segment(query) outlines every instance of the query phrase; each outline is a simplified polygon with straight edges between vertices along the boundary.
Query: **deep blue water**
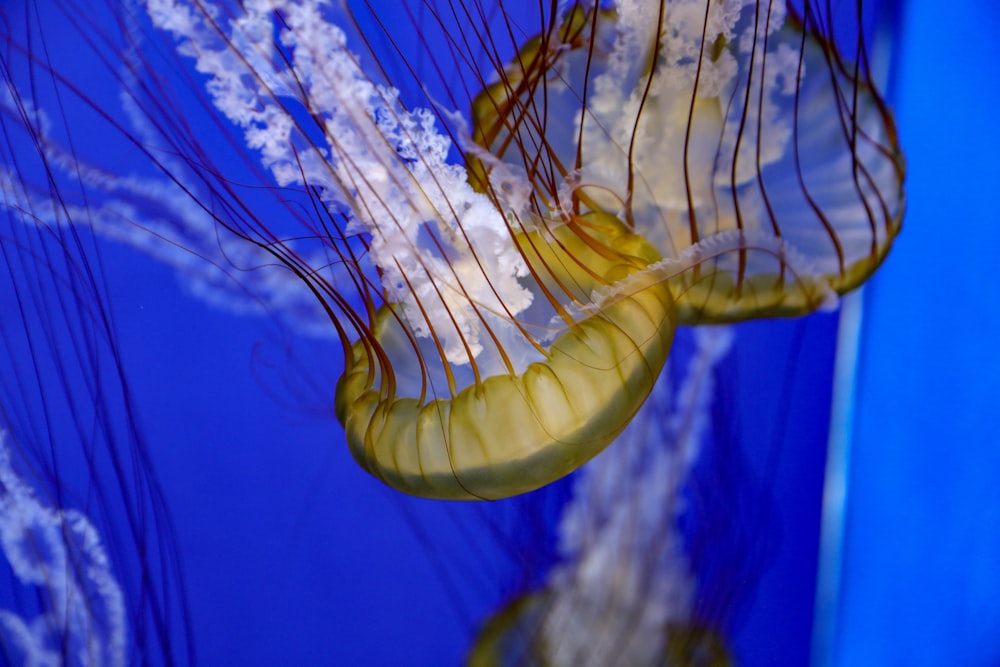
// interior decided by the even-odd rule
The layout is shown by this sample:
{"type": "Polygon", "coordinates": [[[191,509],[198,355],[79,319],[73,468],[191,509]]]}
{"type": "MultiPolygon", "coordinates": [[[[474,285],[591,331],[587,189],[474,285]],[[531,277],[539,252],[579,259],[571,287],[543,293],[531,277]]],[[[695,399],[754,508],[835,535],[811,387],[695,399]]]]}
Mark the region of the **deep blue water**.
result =
{"type": "Polygon", "coordinates": [[[995,71],[975,65],[988,59],[989,31],[1000,15],[992,3],[962,3],[942,12],[940,3],[922,0],[905,3],[894,89],[899,129],[908,154],[908,215],[899,243],[867,292],[847,518],[847,543],[837,665],[1000,665],[1000,651],[994,630],[1000,625],[1000,516],[995,498],[1000,479],[999,416],[993,405],[1000,383],[1000,358],[993,343],[1000,331],[999,309],[991,285],[992,253],[1000,240],[993,192],[998,172],[995,161],[1000,135],[995,116],[1000,81],[995,71]]]}

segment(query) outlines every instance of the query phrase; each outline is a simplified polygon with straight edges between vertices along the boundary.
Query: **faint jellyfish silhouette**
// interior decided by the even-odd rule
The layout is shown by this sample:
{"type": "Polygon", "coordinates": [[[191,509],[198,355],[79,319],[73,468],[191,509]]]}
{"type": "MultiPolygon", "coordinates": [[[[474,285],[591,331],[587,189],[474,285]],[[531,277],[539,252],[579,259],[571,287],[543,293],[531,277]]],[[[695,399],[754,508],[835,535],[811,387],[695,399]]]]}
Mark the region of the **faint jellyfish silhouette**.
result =
{"type": "Polygon", "coordinates": [[[7,432],[0,431],[0,543],[7,562],[22,585],[37,587],[42,614],[36,618],[24,618],[7,609],[0,609],[0,650],[9,664],[60,666],[64,664],[119,666],[126,664],[127,626],[123,593],[111,569],[111,564],[98,532],[84,515],[74,510],[54,510],[43,505],[29,486],[17,475],[12,466],[7,432]]]}

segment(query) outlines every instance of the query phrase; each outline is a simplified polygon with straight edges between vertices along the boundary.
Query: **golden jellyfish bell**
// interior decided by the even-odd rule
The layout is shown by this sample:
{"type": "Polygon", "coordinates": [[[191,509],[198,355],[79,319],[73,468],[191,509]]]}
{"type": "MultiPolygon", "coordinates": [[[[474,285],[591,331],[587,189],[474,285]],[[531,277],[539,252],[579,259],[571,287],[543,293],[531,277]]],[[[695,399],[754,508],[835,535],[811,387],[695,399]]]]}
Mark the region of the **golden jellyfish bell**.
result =
{"type": "MultiPolygon", "coordinates": [[[[532,490],[572,472],[607,446],[627,424],[649,394],[669,351],[675,324],[672,298],[664,284],[658,283],[575,322],[546,346],[541,359],[522,369],[490,375],[457,390],[450,361],[442,358],[436,373],[424,358],[411,358],[413,341],[404,318],[388,306],[377,315],[373,340],[363,339],[353,346],[346,373],[338,385],[337,410],[353,452],[364,467],[390,485],[418,495],[452,498],[500,498],[532,490]],[[427,399],[425,388],[418,397],[397,392],[386,380],[419,363],[428,384],[443,380],[451,392],[448,398],[427,399]]],[[[537,232],[523,235],[519,242],[526,259],[553,270],[541,284],[558,282],[583,293],[609,285],[657,261],[656,252],[612,217],[595,215],[579,224],[589,227],[586,233],[562,226],[547,241],[537,232]],[[611,259],[587,244],[587,240],[601,248],[617,248],[611,259]],[[623,249],[631,246],[636,255],[623,254],[623,249]]]]}
{"type": "MultiPolygon", "coordinates": [[[[601,210],[618,217],[654,246],[667,261],[649,270],[671,281],[680,324],[722,323],[764,316],[793,316],[808,313],[861,284],[880,265],[900,227],[903,210],[902,159],[889,113],[866,77],[867,63],[847,64],[815,15],[792,16],[783,2],[677,0],[672,2],[618,3],[618,10],[590,11],[579,5],[569,12],[560,29],[533,39],[473,105],[475,140],[507,164],[541,174],[533,181],[539,200],[571,199],[574,210],[601,210]]],[[[490,165],[476,162],[472,173],[483,187],[488,185],[490,165]]]]}
{"type": "Polygon", "coordinates": [[[807,314],[859,284],[878,267],[899,229],[903,206],[901,161],[891,120],[861,67],[849,66],[809,17],[788,16],[784,3],[668,1],[616,3],[614,11],[578,6],[527,43],[473,103],[472,143],[464,146],[470,169],[442,171],[441,147],[423,140],[426,127],[410,119],[404,148],[389,140],[407,171],[393,175],[410,194],[406,211],[370,212],[381,205],[357,190],[353,209],[367,209],[373,252],[388,299],[347,351],[346,370],[338,386],[336,408],[354,456],[366,470],[398,489],[422,496],[463,499],[506,497],[538,488],[574,470],[606,447],[626,426],[650,393],[669,352],[674,326],[807,314]]]}

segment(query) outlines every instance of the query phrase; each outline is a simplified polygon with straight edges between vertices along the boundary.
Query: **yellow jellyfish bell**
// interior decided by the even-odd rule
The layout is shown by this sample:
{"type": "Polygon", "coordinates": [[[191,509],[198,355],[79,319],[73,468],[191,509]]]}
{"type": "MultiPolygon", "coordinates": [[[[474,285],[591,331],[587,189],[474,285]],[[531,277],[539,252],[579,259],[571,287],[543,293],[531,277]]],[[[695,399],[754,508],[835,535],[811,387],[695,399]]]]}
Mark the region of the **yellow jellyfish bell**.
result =
{"type": "MultiPolygon", "coordinates": [[[[460,499],[501,498],[535,489],[568,474],[605,448],[631,420],[648,395],[666,360],[675,326],[805,314],[835,302],[836,295],[856,287],[879,266],[899,228],[903,208],[902,165],[890,116],[860,68],[845,64],[832,42],[788,12],[784,3],[674,1],[616,3],[615,11],[572,7],[557,26],[530,40],[473,103],[472,141],[465,147],[473,193],[458,203],[439,180],[410,188],[414,217],[393,211],[385,223],[370,214],[374,253],[389,298],[349,350],[335,405],[353,454],[364,468],[393,487],[421,496],[460,499]]],[[[432,168],[425,151],[398,148],[413,179],[432,168]]],[[[374,208],[359,192],[353,209],[374,208]]]]}
{"type": "MultiPolygon", "coordinates": [[[[558,34],[531,39],[497,82],[477,98],[473,106],[475,141],[511,166],[531,169],[540,163],[572,184],[576,205],[617,215],[655,247],[667,261],[652,272],[668,270],[681,324],[725,323],[760,317],[801,315],[820,308],[864,282],[880,264],[901,227],[903,164],[890,114],[859,68],[843,61],[836,46],[815,27],[809,29],[780,2],[677,0],[670,2],[618,3],[619,10],[589,11],[578,5],[569,12],[558,34]],[[686,258],[694,268],[676,272],[673,261],[686,258]]],[[[551,197],[551,177],[534,180],[541,197],[551,197]]],[[[474,164],[473,178],[487,184],[488,164],[474,164]]]]}
{"type": "MultiPolygon", "coordinates": [[[[430,400],[394,394],[390,383],[375,381],[392,375],[406,363],[404,320],[388,306],[378,314],[373,339],[356,342],[337,392],[337,414],[344,426],[353,454],[365,469],[392,486],[422,496],[444,498],[501,498],[532,490],[572,472],[607,446],[625,427],[648,396],[668,355],[675,325],[673,302],[667,284],[657,282],[572,324],[545,349],[543,358],[523,370],[479,379],[449,397],[430,400]],[[383,353],[372,353],[377,344],[383,353]]],[[[610,285],[642,270],[658,259],[654,249],[612,217],[593,213],[580,223],[586,232],[567,225],[554,229],[550,241],[537,232],[521,235],[518,242],[530,266],[552,268],[551,279],[585,293],[610,285]]]]}

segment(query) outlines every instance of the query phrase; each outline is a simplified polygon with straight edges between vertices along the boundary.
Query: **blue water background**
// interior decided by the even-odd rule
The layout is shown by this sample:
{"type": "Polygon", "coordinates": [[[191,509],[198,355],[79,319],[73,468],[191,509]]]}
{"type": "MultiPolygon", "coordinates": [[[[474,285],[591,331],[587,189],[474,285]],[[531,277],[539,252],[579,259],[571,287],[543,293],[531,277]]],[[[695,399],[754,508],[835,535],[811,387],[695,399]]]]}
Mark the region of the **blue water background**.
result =
{"type": "Polygon", "coordinates": [[[1000,301],[994,292],[994,254],[1000,243],[996,195],[1000,130],[995,113],[1000,103],[1000,78],[994,66],[993,28],[1000,19],[1000,10],[994,2],[939,3],[934,0],[909,0],[904,6],[893,99],[908,163],[908,209],[903,235],[867,292],[850,477],[838,665],[970,665],[1000,665],[1000,501],[1000,413],[995,404],[1000,391],[1000,301]]]}

